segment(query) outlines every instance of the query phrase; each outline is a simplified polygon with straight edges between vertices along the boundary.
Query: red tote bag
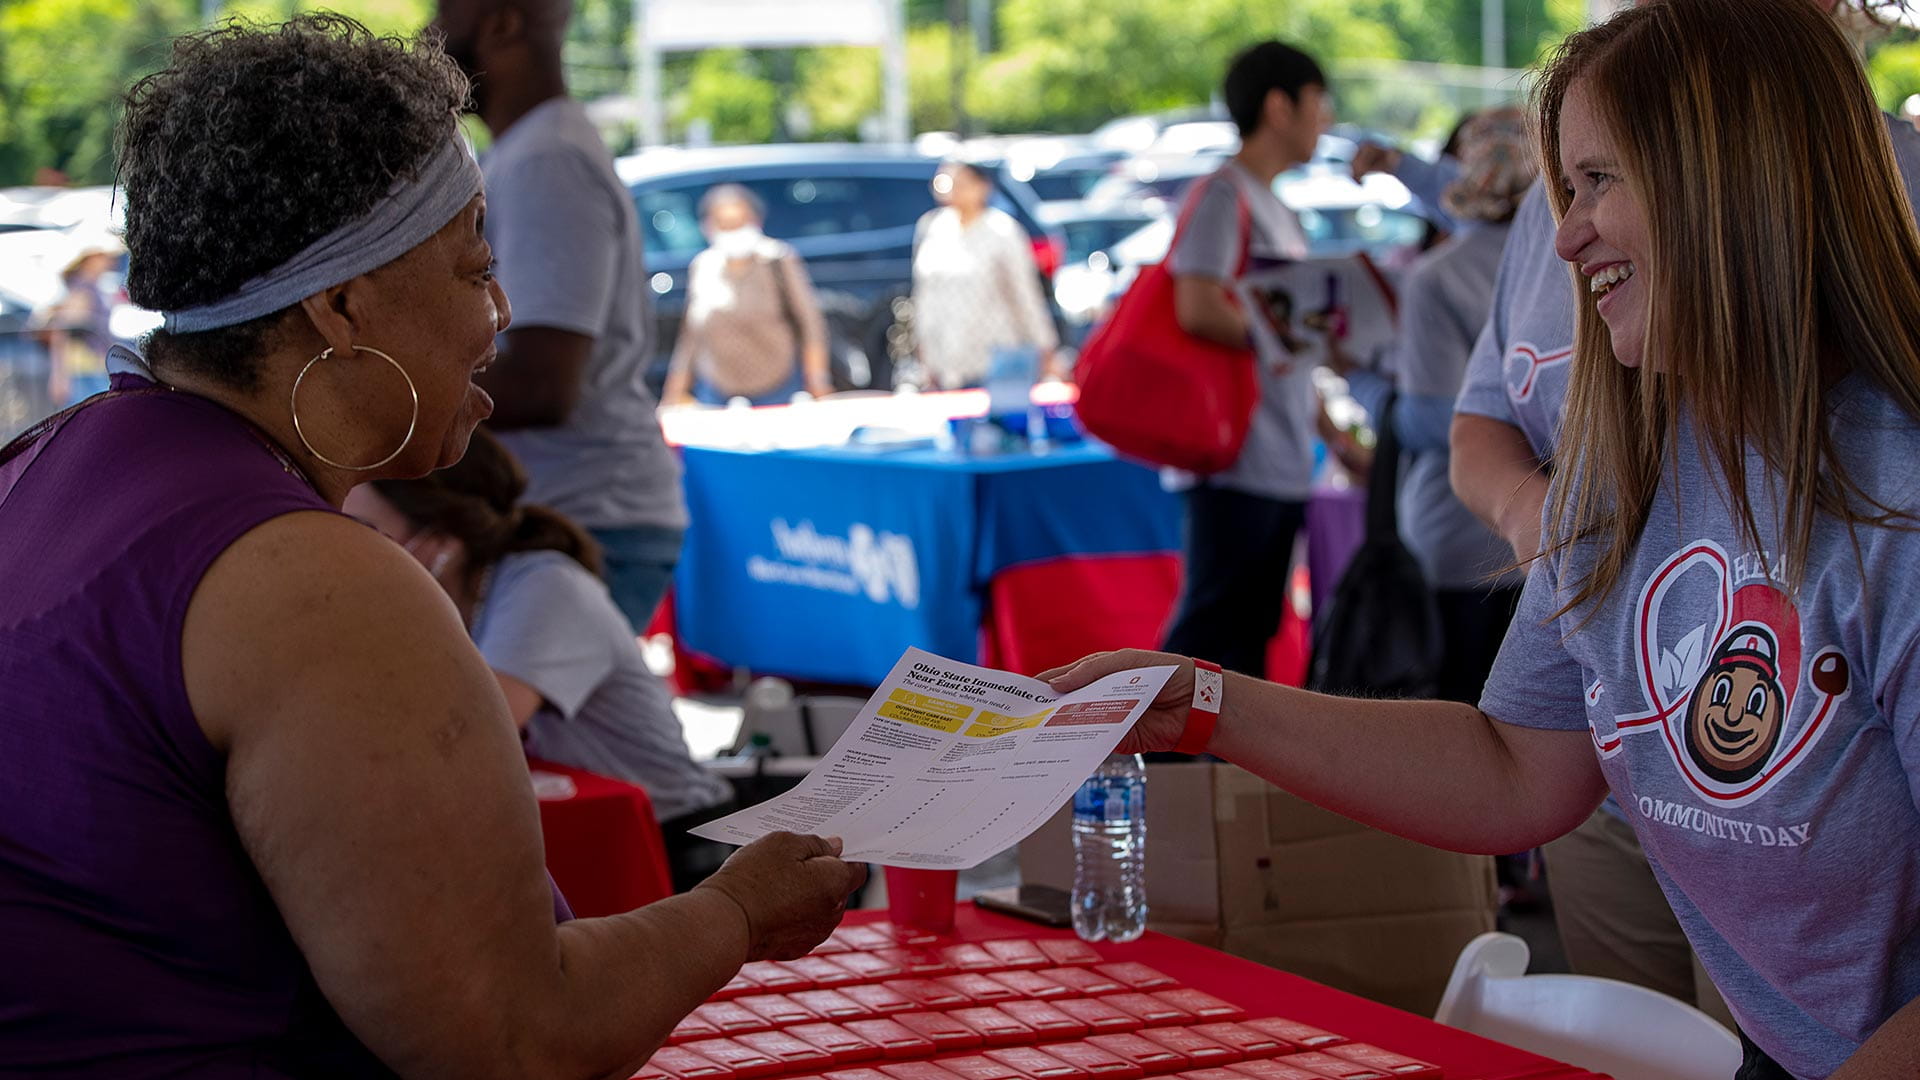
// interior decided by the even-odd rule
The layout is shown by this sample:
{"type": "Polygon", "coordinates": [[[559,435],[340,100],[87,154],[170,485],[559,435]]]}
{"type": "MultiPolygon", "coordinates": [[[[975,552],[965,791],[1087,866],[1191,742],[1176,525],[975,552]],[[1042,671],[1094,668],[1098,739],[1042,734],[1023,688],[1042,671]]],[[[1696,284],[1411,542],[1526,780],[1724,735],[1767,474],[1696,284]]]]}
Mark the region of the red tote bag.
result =
{"type": "MultiPolygon", "coordinates": [[[[1188,334],[1176,320],[1174,279],[1164,262],[1143,268],[1107,320],[1084,345],[1074,371],[1079,388],[1077,414],[1088,432],[1124,454],[1152,463],[1204,474],[1221,471],[1234,463],[1246,438],[1259,395],[1255,354],[1251,347],[1231,347],[1188,334]]],[[[1242,242],[1240,273],[1244,273],[1252,226],[1246,199],[1238,197],[1242,242]]],[[[1200,198],[1196,193],[1181,216],[1169,252],[1175,249],[1200,198]]]]}

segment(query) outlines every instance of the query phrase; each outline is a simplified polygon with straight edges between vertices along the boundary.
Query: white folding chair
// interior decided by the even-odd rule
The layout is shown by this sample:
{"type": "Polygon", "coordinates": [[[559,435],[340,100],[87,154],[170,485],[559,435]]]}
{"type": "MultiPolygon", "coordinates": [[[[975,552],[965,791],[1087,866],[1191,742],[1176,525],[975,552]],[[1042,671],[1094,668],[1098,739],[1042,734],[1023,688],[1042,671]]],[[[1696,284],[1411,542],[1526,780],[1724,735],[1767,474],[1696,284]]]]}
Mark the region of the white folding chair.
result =
{"type": "Polygon", "coordinates": [[[1484,933],[1469,943],[1461,953],[1435,1018],[1439,1022],[1589,1070],[1635,1080],[1731,1080],[1743,1058],[1737,1037],[1712,1018],[1688,1004],[1646,988],[1616,980],[1574,975],[1526,975],[1530,952],[1524,940],[1506,933],[1484,933]]]}

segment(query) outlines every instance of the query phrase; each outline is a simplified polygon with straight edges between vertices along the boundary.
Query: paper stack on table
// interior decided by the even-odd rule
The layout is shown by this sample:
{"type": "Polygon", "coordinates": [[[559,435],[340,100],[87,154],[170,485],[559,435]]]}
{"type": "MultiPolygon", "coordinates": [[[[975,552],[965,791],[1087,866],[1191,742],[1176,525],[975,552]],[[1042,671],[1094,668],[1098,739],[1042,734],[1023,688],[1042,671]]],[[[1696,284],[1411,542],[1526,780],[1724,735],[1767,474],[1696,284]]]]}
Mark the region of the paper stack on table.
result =
{"type": "Polygon", "coordinates": [[[966,869],[1015,844],[1048,820],[1114,748],[1177,669],[1164,665],[1118,672],[1072,693],[1058,696],[1046,683],[909,649],[821,763],[793,791],[691,830],[695,835],[739,845],[778,830],[842,837],[845,859],[902,867],[966,869]]]}

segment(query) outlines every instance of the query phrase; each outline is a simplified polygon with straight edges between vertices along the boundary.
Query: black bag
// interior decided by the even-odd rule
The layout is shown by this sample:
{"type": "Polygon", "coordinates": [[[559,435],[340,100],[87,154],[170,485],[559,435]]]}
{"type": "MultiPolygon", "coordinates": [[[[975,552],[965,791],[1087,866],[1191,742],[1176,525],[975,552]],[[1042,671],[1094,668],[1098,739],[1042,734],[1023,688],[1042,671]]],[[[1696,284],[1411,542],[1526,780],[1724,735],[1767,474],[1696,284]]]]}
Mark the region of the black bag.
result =
{"type": "Polygon", "coordinates": [[[1392,400],[1375,423],[1379,436],[1369,483],[1365,540],[1352,559],[1322,611],[1316,613],[1308,687],[1316,691],[1349,696],[1429,698],[1436,694],[1442,661],[1443,638],[1436,601],[1420,567],[1398,536],[1396,503],[1400,452],[1392,421],[1392,400]]]}

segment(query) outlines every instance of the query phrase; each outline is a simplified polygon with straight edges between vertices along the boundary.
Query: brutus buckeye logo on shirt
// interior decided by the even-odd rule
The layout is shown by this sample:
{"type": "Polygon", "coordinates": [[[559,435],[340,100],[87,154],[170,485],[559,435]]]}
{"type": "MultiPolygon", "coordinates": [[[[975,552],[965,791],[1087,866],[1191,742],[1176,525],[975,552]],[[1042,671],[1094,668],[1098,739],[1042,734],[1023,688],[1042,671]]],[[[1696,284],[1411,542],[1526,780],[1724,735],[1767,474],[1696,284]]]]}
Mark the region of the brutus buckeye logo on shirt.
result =
{"type": "Polygon", "coordinates": [[[1667,558],[1647,581],[1633,610],[1636,680],[1644,697],[1645,711],[1616,715],[1608,733],[1593,712],[1595,743],[1604,758],[1620,753],[1627,738],[1660,736],[1677,771],[1697,795],[1714,806],[1739,806],[1760,798],[1800,763],[1829,725],[1834,709],[1850,688],[1850,666],[1836,647],[1821,647],[1803,664],[1800,616],[1788,596],[1769,582],[1764,558],[1732,559],[1713,541],[1699,541],[1667,558]]]}

